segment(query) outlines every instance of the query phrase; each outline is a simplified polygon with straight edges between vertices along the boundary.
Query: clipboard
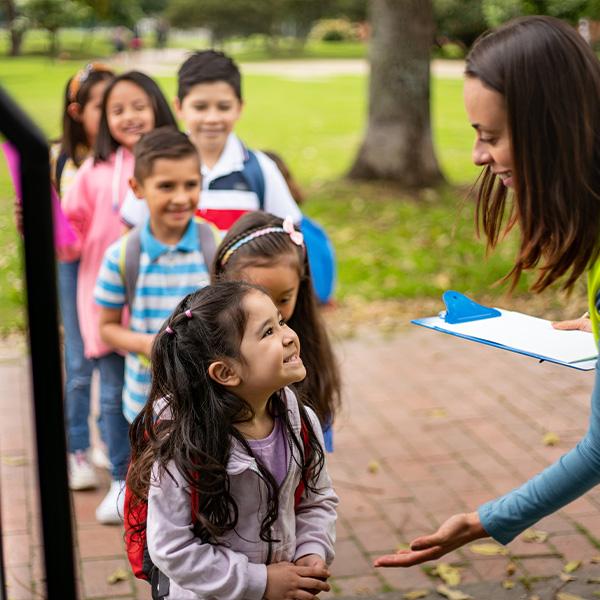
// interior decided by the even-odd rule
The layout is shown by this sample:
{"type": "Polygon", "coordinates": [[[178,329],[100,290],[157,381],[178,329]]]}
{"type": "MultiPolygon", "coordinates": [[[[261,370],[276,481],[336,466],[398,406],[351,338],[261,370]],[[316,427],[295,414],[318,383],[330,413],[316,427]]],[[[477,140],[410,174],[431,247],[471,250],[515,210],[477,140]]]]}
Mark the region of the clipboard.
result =
{"type": "Polygon", "coordinates": [[[597,346],[591,333],[579,331],[563,331],[554,329],[549,321],[518,312],[488,307],[477,303],[461,293],[451,290],[445,292],[442,297],[447,309],[437,316],[415,319],[411,323],[458,337],[538,359],[541,362],[549,362],[584,371],[594,370],[598,356],[597,346]]]}

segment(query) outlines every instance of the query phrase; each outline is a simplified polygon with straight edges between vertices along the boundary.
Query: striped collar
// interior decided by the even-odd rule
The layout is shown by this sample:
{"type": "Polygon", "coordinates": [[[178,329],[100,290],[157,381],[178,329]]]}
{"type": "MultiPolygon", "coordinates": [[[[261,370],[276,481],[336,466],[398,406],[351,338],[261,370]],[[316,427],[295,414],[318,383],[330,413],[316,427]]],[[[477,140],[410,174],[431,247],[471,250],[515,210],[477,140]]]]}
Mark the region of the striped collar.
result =
{"type": "Polygon", "coordinates": [[[164,254],[171,251],[192,252],[199,249],[197,230],[194,219],[190,219],[189,223],[182,237],[174,246],[165,244],[156,239],[151,231],[149,218],[148,218],[141,232],[140,239],[142,251],[148,254],[151,262],[155,261],[164,254]]]}

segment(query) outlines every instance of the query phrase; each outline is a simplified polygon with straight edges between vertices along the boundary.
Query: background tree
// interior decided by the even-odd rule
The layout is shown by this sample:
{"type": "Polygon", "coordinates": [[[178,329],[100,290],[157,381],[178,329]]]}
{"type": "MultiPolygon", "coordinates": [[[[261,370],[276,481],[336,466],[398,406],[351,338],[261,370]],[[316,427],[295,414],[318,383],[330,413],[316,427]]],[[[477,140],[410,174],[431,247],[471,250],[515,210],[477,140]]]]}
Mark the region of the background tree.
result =
{"type": "Polygon", "coordinates": [[[6,23],[10,36],[9,56],[20,56],[23,38],[28,25],[27,17],[20,10],[15,0],[0,0],[0,7],[3,19],[6,23]]]}
{"type": "Polygon", "coordinates": [[[60,28],[75,24],[79,22],[86,17],[88,13],[88,9],[79,3],[72,0],[28,0],[24,7],[24,12],[33,24],[42,29],[45,29],[49,33],[50,49],[50,55],[55,57],[58,53],[58,32],[60,28]]]}
{"type": "Polygon", "coordinates": [[[424,187],[436,184],[443,180],[433,148],[430,119],[430,52],[434,36],[434,24],[431,0],[370,0],[370,11],[372,31],[370,54],[369,110],[367,132],[348,176],[359,179],[384,179],[395,180],[408,187],[424,187]]]}
{"type": "Polygon", "coordinates": [[[473,42],[487,27],[483,13],[481,0],[434,0],[433,3],[436,26],[436,35],[438,39],[445,38],[453,42],[459,42],[466,47],[470,46],[473,42]]]}

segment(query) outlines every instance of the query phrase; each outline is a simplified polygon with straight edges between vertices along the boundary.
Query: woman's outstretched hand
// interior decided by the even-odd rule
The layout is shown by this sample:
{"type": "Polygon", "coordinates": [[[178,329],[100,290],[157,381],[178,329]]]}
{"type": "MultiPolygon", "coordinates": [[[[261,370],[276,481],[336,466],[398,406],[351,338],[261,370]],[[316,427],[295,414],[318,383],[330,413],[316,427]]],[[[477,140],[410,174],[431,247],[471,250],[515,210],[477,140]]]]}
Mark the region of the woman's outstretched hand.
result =
{"type": "Polygon", "coordinates": [[[439,558],[457,548],[474,540],[489,536],[481,524],[477,511],[473,512],[454,515],[444,522],[434,534],[417,538],[412,541],[409,550],[400,550],[395,554],[378,557],[374,562],[374,567],[408,567],[439,558]]]}

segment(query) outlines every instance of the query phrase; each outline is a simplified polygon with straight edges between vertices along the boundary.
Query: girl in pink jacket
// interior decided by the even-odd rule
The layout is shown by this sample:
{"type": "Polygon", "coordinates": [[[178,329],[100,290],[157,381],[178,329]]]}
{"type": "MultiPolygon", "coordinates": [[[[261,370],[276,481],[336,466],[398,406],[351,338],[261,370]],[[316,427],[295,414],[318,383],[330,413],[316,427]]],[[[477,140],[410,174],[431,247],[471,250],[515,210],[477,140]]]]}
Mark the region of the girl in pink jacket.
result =
{"type": "Polygon", "coordinates": [[[63,200],[63,209],[77,237],[77,243],[61,252],[61,260],[79,260],[77,292],[77,309],[86,358],[93,359],[100,376],[100,412],[111,466],[112,483],[108,493],[96,511],[97,521],[107,524],[120,523],[122,519],[122,490],[129,457],[128,424],[122,412],[122,394],[124,374],[124,358],[101,341],[99,331],[100,307],[95,304],[93,290],[105,251],[124,232],[119,216],[121,204],[130,190],[128,182],[133,173],[134,162],[131,150],[142,134],[162,125],[176,125],[166,100],[155,82],[143,73],[132,71],[114,78],[107,87],[103,96],[99,129],[93,158],[88,159],[81,167],[63,200]]]}
{"type": "Polygon", "coordinates": [[[326,469],[321,428],[315,413],[301,403],[287,386],[305,378],[298,337],[287,325],[270,298],[261,288],[242,282],[225,282],[203,288],[183,299],[156,338],[152,354],[152,387],[148,403],[132,425],[132,463],[126,480],[133,502],[148,502],[146,529],[148,552],[153,564],[153,581],[158,582],[157,598],[191,599],[311,599],[319,592],[328,590],[329,565],[334,557],[335,527],[337,498],[326,469]]]}

